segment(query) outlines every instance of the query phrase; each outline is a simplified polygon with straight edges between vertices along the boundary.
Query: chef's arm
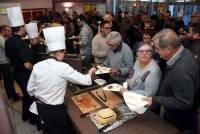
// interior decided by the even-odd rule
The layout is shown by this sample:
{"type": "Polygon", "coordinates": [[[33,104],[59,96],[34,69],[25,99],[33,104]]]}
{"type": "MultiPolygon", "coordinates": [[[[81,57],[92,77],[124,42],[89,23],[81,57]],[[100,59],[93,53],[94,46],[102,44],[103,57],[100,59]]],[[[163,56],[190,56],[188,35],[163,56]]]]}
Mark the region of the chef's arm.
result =
{"type": "Polygon", "coordinates": [[[91,76],[94,74],[95,74],[96,70],[97,69],[93,67],[89,70],[88,74],[91,76]]]}

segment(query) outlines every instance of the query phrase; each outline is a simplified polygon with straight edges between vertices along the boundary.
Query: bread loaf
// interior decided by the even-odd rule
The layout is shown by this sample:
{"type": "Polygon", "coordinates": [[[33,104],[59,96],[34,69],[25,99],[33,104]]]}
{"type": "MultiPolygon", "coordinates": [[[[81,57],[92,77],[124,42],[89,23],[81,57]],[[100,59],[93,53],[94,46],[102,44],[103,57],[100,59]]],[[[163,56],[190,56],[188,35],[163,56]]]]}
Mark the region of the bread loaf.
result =
{"type": "Polygon", "coordinates": [[[97,112],[95,118],[95,119],[97,122],[98,123],[102,125],[106,125],[107,124],[112,123],[116,120],[117,116],[115,112],[110,108],[105,108],[107,109],[103,109],[97,112]]]}

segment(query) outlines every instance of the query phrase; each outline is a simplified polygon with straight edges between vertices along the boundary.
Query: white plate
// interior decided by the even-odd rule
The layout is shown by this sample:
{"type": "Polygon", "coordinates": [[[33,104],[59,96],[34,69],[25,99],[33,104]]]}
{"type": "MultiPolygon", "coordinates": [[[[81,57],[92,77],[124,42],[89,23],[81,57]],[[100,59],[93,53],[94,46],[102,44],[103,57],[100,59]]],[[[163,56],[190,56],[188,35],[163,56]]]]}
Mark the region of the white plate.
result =
{"type": "Polygon", "coordinates": [[[98,70],[94,73],[97,74],[102,74],[109,73],[110,72],[110,68],[105,67],[97,66],[98,70]]]}
{"type": "Polygon", "coordinates": [[[125,102],[130,109],[137,112],[137,110],[141,109],[143,107],[149,103],[146,101],[141,100],[146,96],[144,96],[136,93],[130,92],[124,92],[123,95],[125,102]]]}
{"type": "Polygon", "coordinates": [[[115,84],[110,84],[104,87],[103,90],[109,91],[113,91],[120,92],[120,90],[124,87],[118,84],[114,83],[115,84]]]}
{"type": "Polygon", "coordinates": [[[94,81],[99,85],[104,85],[106,82],[106,80],[102,79],[95,79],[94,81]]]}

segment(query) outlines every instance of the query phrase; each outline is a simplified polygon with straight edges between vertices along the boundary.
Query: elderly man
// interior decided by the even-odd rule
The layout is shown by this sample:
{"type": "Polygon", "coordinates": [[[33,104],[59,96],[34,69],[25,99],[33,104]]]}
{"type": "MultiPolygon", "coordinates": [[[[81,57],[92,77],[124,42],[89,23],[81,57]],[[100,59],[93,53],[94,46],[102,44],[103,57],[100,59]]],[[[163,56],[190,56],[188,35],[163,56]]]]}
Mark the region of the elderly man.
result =
{"type": "Polygon", "coordinates": [[[108,45],[106,43],[106,37],[109,32],[110,34],[111,29],[111,26],[109,22],[107,21],[103,21],[100,25],[100,32],[93,38],[92,43],[92,55],[93,55],[95,59],[95,63],[98,64],[102,64],[105,60],[107,55],[108,45]]]}
{"type": "Polygon", "coordinates": [[[110,48],[108,51],[106,60],[105,61],[103,64],[106,66],[111,68],[110,70],[110,74],[113,81],[114,82],[120,83],[124,82],[127,78],[129,73],[129,71],[133,66],[133,55],[131,50],[128,45],[122,42],[122,38],[119,32],[117,32],[113,31],[107,35],[107,44],[110,48]]]}
{"type": "Polygon", "coordinates": [[[198,120],[197,116],[198,100],[198,95],[199,79],[198,68],[193,57],[189,51],[183,47],[179,41],[178,37],[174,31],[170,29],[164,29],[158,33],[154,39],[155,49],[159,54],[161,58],[167,60],[167,67],[164,74],[163,79],[161,83],[158,95],[154,97],[148,97],[143,100],[148,101],[149,105],[161,105],[165,108],[164,114],[164,118],[169,122],[178,128],[185,133],[189,134],[193,134],[197,133],[196,131],[198,120]]]}

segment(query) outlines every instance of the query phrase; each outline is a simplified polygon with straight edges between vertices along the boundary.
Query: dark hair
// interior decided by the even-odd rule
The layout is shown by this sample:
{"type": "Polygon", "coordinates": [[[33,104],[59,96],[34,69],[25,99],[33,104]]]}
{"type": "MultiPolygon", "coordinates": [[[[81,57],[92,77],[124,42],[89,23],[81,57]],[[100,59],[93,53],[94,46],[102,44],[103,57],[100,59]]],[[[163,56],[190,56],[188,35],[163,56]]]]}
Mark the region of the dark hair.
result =
{"type": "Polygon", "coordinates": [[[59,52],[65,52],[66,50],[67,49],[62,49],[62,50],[50,51],[49,54],[55,54],[59,52]]]}
{"type": "Polygon", "coordinates": [[[109,21],[102,21],[100,25],[100,29],[101,28],[106,24],[110,24],[109,21]]]}
{"type": "Polygon", "coordinates": [[[19,32],[20,28],[24,26],[18,26],[16,27],[12,27],[12,32],[15,33],[19,32]]]}
{"type": "Polygon", "coordinates": [[[154,15],[150,16],[151,21],[152,20],[156,20],[157,21],[158,20],[158,16],[157,15],[154,15]]]}
{"type": "Polygon", "coordinates": [[[169,13],[171,16],[171,14],[170,10],[167,10],[166,13],[169,13]]]}
{"type": "Polygon", "coordinates": [[[152,31],[148,29],[144,31],[143,35],[148,35],[152,36],[151,31],[152,33],[152,31]]]}
{"type": "Polygon", "coordinates": [[[76,18],[79,19],[82,21],[85,21],[86,23],[86,17],[82,14],[81,14],[76,18]]]}
{"type": "Polygon", "coordinates": [[[197,24],[192,25],[193,29],[192,31],[195,33],[198,33],[200,36],[200,23],[195,23],[197,24]]]}

